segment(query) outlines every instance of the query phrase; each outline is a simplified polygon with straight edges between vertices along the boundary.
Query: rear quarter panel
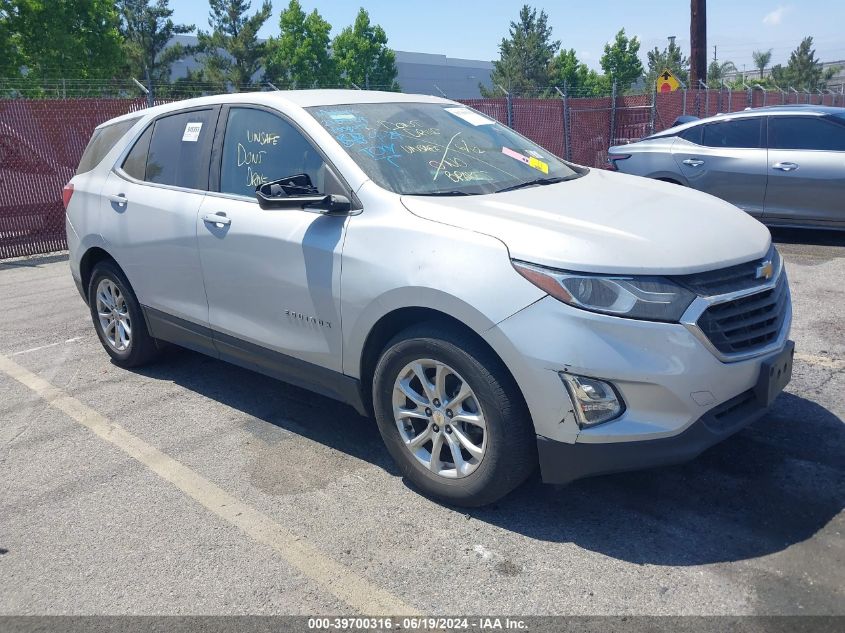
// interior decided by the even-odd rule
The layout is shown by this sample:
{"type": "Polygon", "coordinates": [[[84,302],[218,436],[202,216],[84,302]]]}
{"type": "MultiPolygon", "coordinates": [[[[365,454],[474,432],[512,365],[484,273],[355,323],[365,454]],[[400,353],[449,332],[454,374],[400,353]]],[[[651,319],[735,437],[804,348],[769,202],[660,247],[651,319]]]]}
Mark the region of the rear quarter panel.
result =
{"type": "MultiPolygon", "coordinates": [[[[95,168],[87,172],[75,175],[70,181],[75,188],[66,212],[66,223],[69,251],[69,260],[72,273],[79,280],[79,264],[86,251],[95,246],[103,246],[104,242],[101,233],[102,229],[101,225],[100,198],[105,181],[115,162],[126,147],[134,138],[150,117],[144,115],[114,145],[95,168]]],[[[118,255],[112,254],[116,259],[118,255]]]]}

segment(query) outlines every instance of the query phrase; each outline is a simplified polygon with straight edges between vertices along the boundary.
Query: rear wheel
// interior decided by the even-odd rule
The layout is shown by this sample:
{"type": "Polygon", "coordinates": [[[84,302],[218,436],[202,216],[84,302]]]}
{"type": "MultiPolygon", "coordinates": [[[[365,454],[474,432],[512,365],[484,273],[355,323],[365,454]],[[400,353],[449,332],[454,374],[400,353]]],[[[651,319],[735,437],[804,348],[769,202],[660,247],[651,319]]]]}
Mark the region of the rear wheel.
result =
{"type": "Polygon", "coordinates": [[[403,332],[389,343],[375,370],[373,400],[380,431],[389,451],[405,477],[426,494],[457,505],[480,506],[499,499],[524,481],[536,466],[536,437],[525,406],[513,380],[497,357],[475,339],[459,331],[439,328],[435,325],[420,325],[403,332]]]}
{"type": "Polygon", "coordinates": [[[102,345],[115,363],[123,367],[133,367],[145,364],[153,360],[158,354],[157,342],[149,334],[139,303],[127,279],[118,266],[108,260],[97,264],[92,272],[88,289],[89,306],[94,326],[102,345]]]}

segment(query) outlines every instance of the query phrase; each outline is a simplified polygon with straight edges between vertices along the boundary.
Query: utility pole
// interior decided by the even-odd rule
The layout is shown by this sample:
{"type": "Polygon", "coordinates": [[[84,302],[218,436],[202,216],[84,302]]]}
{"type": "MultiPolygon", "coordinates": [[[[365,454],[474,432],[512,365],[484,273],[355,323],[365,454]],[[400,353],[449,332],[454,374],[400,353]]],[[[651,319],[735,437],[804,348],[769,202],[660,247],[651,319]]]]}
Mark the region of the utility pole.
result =
{"type": "Polygon", "coordinates": [[[690,29],[691,52],[690,59],[690,85],[694,86],[698,86],[700,80],[706,80],[707,74],[707,66],[706,51],[707,47],[706,38],[706,0],[691,0],[690,5],[691,12],[690,29]]]}
{"type": "Polygon", "coordinates": [[[717,61],[717,45],[714,44],[714,49],[713,60],[714,62],[717,61]]]}

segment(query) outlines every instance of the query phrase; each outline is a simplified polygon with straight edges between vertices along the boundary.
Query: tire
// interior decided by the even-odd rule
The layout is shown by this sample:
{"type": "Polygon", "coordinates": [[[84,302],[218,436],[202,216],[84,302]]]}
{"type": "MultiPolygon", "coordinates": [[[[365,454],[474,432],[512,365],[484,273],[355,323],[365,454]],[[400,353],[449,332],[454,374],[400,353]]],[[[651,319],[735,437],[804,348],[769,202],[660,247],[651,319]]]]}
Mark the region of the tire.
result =
{"type": "Polygon", "coordinates": [[[88,301],[93,324],[101,343],[116,365],[126,368],[136,367],[149,363],[158,356],[159,350],[155,339],[150,336],[140,305],[131,286],[123,273],[117,265],[110,261],[102,261],[96,265],[92,272],[88,288],[88,301]],[[109,302],[116,305],[115,311],[110,311],[109,302]],[[116,322],[114,328],[109,328],[106,323],[116,322]],[[118,333],[117,344],[113,336],[116,330],[118,333]],[[106,317],[104,321],[100,316],[100,309],[106,317]],[[102,291],[99,299],[98,290],[102,291]]]}
{"type": "Polygon", "coordinates": [[[414,326],[402,332],[388,343],[376,366],[373,383],[374,410],[382,438],[403,476],[425,495],[459,506],[476,507],[491,503],[506,495],[526,480],[537,467],[536,436],[527,408],[514,381],[498,357],[472,336],[453,327],[428,323],[414,326]],[[437,458],[433,460],[435,435],[443,437],[437,458]],[[429,393],[424,388],[418,373],[420,369],[428,380],[429,393]],[[465,383],[472,395],[458,402],[465,383]],[[437,393],[446,393],[450,402],[435,402],[437,393]],[[443,371],[442,389],[436,389],[438,371],[443,371]],[[425,442],[412,449],[406,444],[410,440],[418,443],[425,435],[425,442]],[[464,420],[484,421],[483,428],[464,420]],[[413,417],[402,417],[408,411],[413,411],[413,417]],[[457,458],[452,446],[459,445],[457,458]],[[473,453],[464,448],[472,444],[473,453]]]}

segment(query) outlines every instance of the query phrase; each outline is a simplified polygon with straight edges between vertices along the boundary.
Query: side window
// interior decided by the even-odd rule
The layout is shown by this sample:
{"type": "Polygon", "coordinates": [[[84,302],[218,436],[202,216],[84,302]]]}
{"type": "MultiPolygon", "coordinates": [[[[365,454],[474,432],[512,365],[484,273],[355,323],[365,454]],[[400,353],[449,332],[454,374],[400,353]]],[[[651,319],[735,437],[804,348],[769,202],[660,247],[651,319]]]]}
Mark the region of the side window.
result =
{"type": "Polygon", "coordinates": [[[703,126],[702,144],[709,147],[726,148],[760,148],[760,142],[761,118],[744,118],[730,121],[710,123],[703,126]]]}
{"type": "Polygon", "coordinates": [[[787,117],[771,116],[768,122],[768,145],[770,149],[845,151],[845,126],[817,117],[804,116],[800,117],[787,117]]]}
{"type": "Polygon", "coordinates": [[[320,192],[325,192],[325,165],[321,156],[306,138],[291,124],[277,115],[262,110],[250,108],[230,108],[224,139],[220,177],[220,192],[253,197],[257,187],[263,183],[294,175],[307,174],[320,192]]]}
{"type": "Polygon", "coordinates": [[[208,176],[210,161],[210,154],[214,133],[216,110],[208,109],[181,113],[160,118],[155,122],[150,140],[144,181],[201,190],[208,189],[208,176]]]}
{"type": "Polygon", "coordinates": [[[680,133],[679,136],[684,139],[693,143],[700,145],[702,144],[702,131],[704,126],[700,125],[696,125],[680,133]]]}
{"type": "Polygon", "coordinates": [[[145,175],[147,158],[154,125],[149,125],[139,139],[137,140],[122,164],[123,171],[134,178],[140,180],[145,180],[145,175]]]}
{"type": "Polygon", "coordinates": [[[136,117],[131,119],[123,121],[95,130],[84,151],[77,169],[75,173],[80,174],[94,169],[127,131],[137,122],[140,117],[136,117]]]}

